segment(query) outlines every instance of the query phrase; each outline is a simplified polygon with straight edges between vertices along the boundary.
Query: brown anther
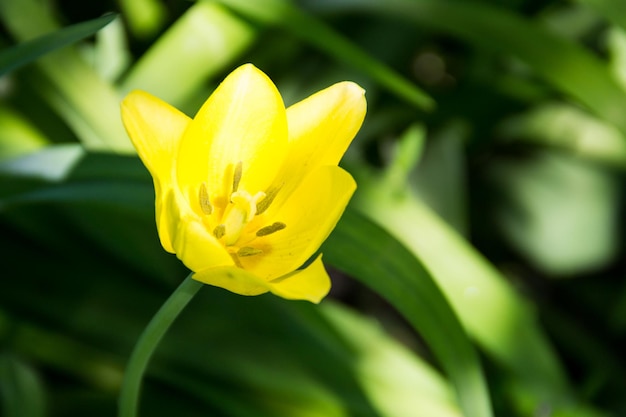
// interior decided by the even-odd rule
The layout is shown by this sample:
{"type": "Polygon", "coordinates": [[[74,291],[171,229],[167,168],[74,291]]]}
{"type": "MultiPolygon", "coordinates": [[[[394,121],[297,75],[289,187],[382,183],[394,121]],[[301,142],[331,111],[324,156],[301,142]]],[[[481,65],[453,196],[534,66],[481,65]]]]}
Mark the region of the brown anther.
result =
{"type": "Polygon", "coordinates": [[[198,196],[201,209],[203,213],[208,215],[212,214],[213,210],[213,208],[210,202],[210,200],[206,185],[205,183],[202,183],[199,190],[199,196],[198,196]]]}
{"type": "Polygon", "coordinates": [[[256,232],[256,236],[260,237],[269,235],[276,232],[286,228],[286,224],[281,222],[275,222],[271,225],[267,226],[260,229],[256,232]]]}
{"type": "Polygon", "coordinates": [[[220,239],[225,235],[226,231],[225,225],[223,224],[219,224],[221,225],[216,226],[213,232],[214,236],[218,239],[220,239]]]}
{"type": "Polygon", "coordinates": [[[268,189],[265,194],[265,198],[259,201],[256,206],[256,213],[257,215],[261,214],[268,209],[271,204],[278,193],[280,189],[279,187],[273,187],[268,189]]]}
{"type": "Polygon", "coordinates": [[[240,160],[235,167],[233,175],[233,180],[232,191],[233,193],[237,191],[239,186],[240,181],[242,176],[242,163],[240,160]]]}
{"type": "Polygon", "coordinates": [[[237,255],[241,257],[244,257],[257,255],[263,253],[262,249],[258,249],[250,247],[242,247],[237,251],[237,255]]]}

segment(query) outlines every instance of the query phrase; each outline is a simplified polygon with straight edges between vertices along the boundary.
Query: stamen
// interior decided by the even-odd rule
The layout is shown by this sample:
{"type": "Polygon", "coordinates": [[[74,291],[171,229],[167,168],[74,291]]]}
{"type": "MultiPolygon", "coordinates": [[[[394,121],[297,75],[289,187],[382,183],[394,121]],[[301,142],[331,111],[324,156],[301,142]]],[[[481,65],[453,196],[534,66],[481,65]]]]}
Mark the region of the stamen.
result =
{"type": "Polygon", "coordinates": [[[239,186],[240,181],[242,176],[242,163],[240,160],[235,167],[233,175],[233,184],[232,191],[233,193],[237,191],[239,186]]]}
{"type": "Polygon", "coordinates": [[[250,247],[242,247],[237,251],[237,255],[241,257],[253,256],[264,252],[260,249],[258,249],[250,247]]]}
{"type": "Polygon", "coordinates": [[[218,239],[220,239],[224,236],[226,232],[226,228],[224,224],[219,224],[221,225],[216,226],[213,232],[214,236],[218,239]]]}
{"type": "Polygon", "coordinates": [[[265,198],[264,198],[256,204],[256,215],[261,214],[268,209],[271,204],[278,193],[280,189],[279,187],[271,187],[265,194],[265,198]]]}
{"type": "Polygon", "coordinates": [[[260,229],[256,232],[256,236],[260,237],[262,236],[266,236],[273,233],[286,228],[286,224],[281,222],[276,222],[271,225],[264,227],[260,229]]]}
{"type": "Polygon", "coordinates": [[[199,196],[198,196],[201,209],[203,213],[208,215],[212,214],[213,210],[205,183],[202,183],[199,190],[199,196]]]}

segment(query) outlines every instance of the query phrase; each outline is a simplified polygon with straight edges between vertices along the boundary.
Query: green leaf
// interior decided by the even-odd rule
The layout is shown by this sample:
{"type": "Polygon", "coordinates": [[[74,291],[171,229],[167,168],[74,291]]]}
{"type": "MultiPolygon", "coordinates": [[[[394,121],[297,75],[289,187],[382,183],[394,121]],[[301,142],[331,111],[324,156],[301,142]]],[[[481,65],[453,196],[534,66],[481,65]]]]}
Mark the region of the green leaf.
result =
{"type": "Polygon", "coordinates": [[[461,415],[449,383],[420,358],[390,338],[374,320],[366,320],[359,314],[341,305],[329,302],[323,302],[320,312],[323,316],[341,336],[347,348],[359,358],[355,369],[363,383],[364,389],[373,402],[385,415],[394,416],[408,415],[409,411],[411,416],[434,416],[441,417],[461,415]]]}
{"type": "Polygon", "coordinates": [[[42,383],[37,374],[32,368],[13,355],[3,352],[0,356],[0,394],[2,415],[6,417],[45,417],[45,398],[42,383]]]}
{"type": "Polygon", "coordinates": [[[516,293],[503,276],[483,256],[412,193],[404,188],[398,189],[386,182],[381,174],[354,170],[360,187],[353,202],[355,208],[384,227],[395,238],[410,250],[412,255],[422,262],[444,293],[469,334],[498,362],[503,364],[530,392],[536,407],[546,403],[555,408],[567,406],[572,401],[565,377],[559,363],[536,320],[534,312],[528,303],[516,293]]]}
{"type": "Polygon", "coordinates": [[[420,261],[395,239],[381,228],[354,210],[348,210],[329,239],[322,247],[326,261],[359,280],[389,301],[414,327],[422,336],[450,378],[455,388],[460,406],[466,416],[492,416],[489,396],[478,357],[455,314],[442,293],[420,261]]]}
{"type": "Polygon", "coordinates": [[[0,77],[6,73],[35,60],[44,54],[71,44],[94,34],[113,20],[117,14],[108,14],[99,18],[73,25],[49,34],[22,43],[16,46],[0,51],[0,77]]]}

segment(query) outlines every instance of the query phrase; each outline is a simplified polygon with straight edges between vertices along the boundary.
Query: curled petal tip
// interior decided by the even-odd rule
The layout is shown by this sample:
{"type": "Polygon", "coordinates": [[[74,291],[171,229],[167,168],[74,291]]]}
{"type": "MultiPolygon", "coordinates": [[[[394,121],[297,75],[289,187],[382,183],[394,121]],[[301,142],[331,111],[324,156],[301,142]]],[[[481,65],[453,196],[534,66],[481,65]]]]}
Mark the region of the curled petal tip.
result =
{"type": "Polygon", "coordinates": [[[351,97],[355,99],[363,100],[366,92],[361,86],[354,82],[350,81],[343,81],[335,84],[329,89],[334,89],[336,93],[345,97],[351,97]]]}
{"type": "Polygon", "coordinates": [[[361,97],[365,95],[366,91],[362,87],[355,83],[351,81],[344,81],[342,83],[347,92],[352,95],[361,97]]]}

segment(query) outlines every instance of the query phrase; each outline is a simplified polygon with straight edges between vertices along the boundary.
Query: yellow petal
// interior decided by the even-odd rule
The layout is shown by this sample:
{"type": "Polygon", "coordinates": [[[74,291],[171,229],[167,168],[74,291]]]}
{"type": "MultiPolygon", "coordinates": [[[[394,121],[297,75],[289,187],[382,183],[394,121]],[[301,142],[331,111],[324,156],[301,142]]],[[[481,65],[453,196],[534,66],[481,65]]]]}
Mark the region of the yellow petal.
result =
{"type": "Polygon", "coordinates": [[[174,163],[176,151],[180,140],[191,119],[165,102],[143,91],[133,91],[126,96],[121,105],[123,122],[132,142],[144,164],[148,169],[153,177],[158,178],[161,183],[171,181],[172,169],[174,163]]]}
{"type": "Polygon", "coordinates": [[[315,303],[319,303],[328,293],[331,287],[331,282],[322,262],[321,255],[305,269],[296,271],[274,280],[269,283],[270,291],[276,295],[286,299],[305,300],[315,303]]]}
{"type": "Polygon", "coordinates": [[[330,289],[331,283],[322,263],[320,256],[306,268],[302,270],[295,271],[273,281],[268,282],[245,270],[235,267],[216,267],[197,272],[193,275],[194,279],[209,285],[217,286],[238,294],[251,296],[263,294],[269,291],[283,298],[295,300],[307,300],[318,304],[323,297],[327,295],[330,289]]]}
{"type": "Polygon", "coordinates": [[[155,215],[158,233],[160,241],[163,247],[168,253],[175,253],[172,242],[172,236],[170,232],[169,224],[171,216],[167,208],[167,194],[172,191],[172,187],[168,183],[164,188],[155,176],[153,180],[155,192],[155,215]]]}
{"type": "Polygon", "coordinates": [[[285,157],[287,150],[287,133],[286,112],[280,95],[273,83],[265,74],[252,65],[248,64],[240,67],[234,71],[224,80],[198,112],[185,133],[181,143],[177,166],[177,176],[181,189],[188,190],[206,181],[208,194],[212,198],[216,196],[228,197],[232,191],[234,169],[241,161],[242,173],[239,188],[244,189],[253,195],[259,191],[264,191],[272,182],[285,157]]]}
{"type": "Polygon", "coordinates": [[[141,159],[153,177],[155,189],[156,211],[156,220],[161,243],[165,250],[171,253],[173,252],[172,239],[165,224],[169,215],[164,209],[165,205],[165,196],[169,193],[173,180],[175,156],[179,142],[191,119],[173,107],[148,93],[140,91],[133,91],[126,96],[121,105],[123,123],[141,159]]]}
{"type": "Polygon", "coordinates": [[[287,115],[289,130],[289,149],[288,158],[282,172],[286,178],[285,183],[291,178],[300,178],[308,172],[321,165],[337,165],[359,129],[364,119],[366,111],[366,102],[363,89],[353,82],[341,82],[325,89],[287,108],[287,115]]]}
{"type": "Polygon", "coordinates": [[[263,294],[269,291],[269,286],[264,280],[242,269],[232,266],[225,266],[206,269],[195,273],[192,279],[211,285],[223,288],[235,293],[242,295],[247,295],[251,296],[263,294]]]}
{"type": "Polygon", "coordinates": [[[209,268],[220,266],[231,266],[235,263],[232,258],[220,243],[197,215],[190,207],[178,190],[174,189],[167,195],[167,210],[169,214],[164,220],[164,224],[172,238],[173,249],[179,259],[192,271],[199,271],[209,268]]]}
{"type": "Polygon", "coordinates": [[[349,173],[336,166],[321,166],[304,179],[290,196],[277,205],[272,204],[263,218],[268,220],[268,225],[277,222],[285,224],[285,228],[274,233],[256,238],[250,245],[263,251],[262,255],[248,256],[239,258],[243,267],[258,276],[270,280],[288,273],[299,267],[315,252],[330,233],[339,219],[356,187],[354,180],[349,173]]]}

